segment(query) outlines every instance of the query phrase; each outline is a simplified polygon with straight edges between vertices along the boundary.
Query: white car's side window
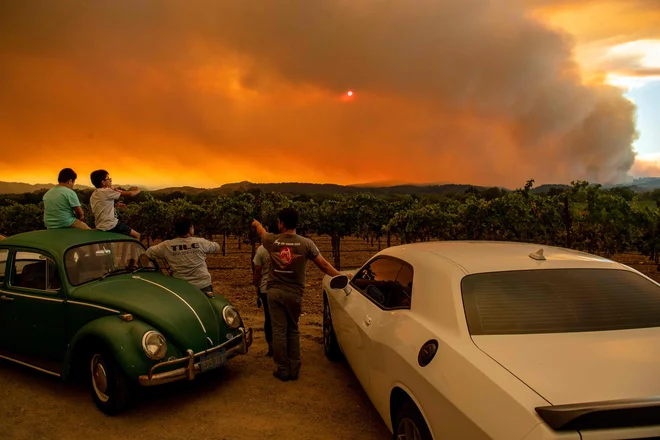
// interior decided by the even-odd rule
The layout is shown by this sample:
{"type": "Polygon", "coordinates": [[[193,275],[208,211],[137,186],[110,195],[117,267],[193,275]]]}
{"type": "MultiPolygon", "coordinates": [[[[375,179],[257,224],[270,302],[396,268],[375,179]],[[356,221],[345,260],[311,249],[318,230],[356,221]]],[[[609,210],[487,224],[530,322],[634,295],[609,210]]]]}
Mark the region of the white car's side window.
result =
{"type": "Polygon", "coordinates": [[[366,296],[377,305],[384,309],[409,309],[411,304],[413,271],[411,266],[399,260],[391,258],[378,258],[359,271],[353,279],[352,284],[360,290],[362,294],[366,296]]]}

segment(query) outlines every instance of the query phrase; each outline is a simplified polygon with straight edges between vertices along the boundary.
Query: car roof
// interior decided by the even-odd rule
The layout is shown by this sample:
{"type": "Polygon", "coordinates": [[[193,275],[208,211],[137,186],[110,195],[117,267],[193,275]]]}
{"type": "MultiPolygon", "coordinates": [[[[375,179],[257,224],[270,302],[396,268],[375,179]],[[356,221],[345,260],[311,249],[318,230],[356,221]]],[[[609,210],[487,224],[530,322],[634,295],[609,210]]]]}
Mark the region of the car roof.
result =
{"type": "Polygon", "coordinates": [[[417,260],[424,259],[428,261],[430,257],[436,256],[452,262],[460,267],[467,274],[514,270],[577,268],[618,269],[626,269],[626,266],[608,259],[587,253],[564,248],[532,243],[495,241],[435,241],[400,245],[384,249],[381,254],[394,256],[406,260],[417,260]],[[542,248],[544,260],[538,260],[529,255],[537,253],[542,248]]]}
{"type": "Polygon", "coordinates": [[[62,256],[67,249],[74,246],[103,241],[115,241],[122,240],[137,241],[130,237],[122,234],[93,230],[85,230],[74,228],[69,228],[65,229],[56,229],[31,231],[10,236],[0,242],[0,247],[5,247],[9,246],[18,247],[24,247],[44,250],[55,256],[62,256]]]}

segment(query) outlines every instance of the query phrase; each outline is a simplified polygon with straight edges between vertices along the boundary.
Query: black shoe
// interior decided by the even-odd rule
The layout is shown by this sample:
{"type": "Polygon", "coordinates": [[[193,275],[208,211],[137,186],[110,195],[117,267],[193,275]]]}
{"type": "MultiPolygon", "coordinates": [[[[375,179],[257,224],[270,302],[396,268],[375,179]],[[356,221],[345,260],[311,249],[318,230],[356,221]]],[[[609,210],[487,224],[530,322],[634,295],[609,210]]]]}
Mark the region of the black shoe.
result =
{"type": "Polygon", "coordinates": [[[288,371],[289,379],[290,380],[298,380],[298,378],[300,370],[300,364],[297,365],[299,365],[298,368],[294,368],[290,367],[288,371]]]}
{"type": "Polygon", "coordinates": [[[284,382],[290,380],[289,374],[280,372],[280,370],[274,370],[273,372],[273,376],[284,382]]]}

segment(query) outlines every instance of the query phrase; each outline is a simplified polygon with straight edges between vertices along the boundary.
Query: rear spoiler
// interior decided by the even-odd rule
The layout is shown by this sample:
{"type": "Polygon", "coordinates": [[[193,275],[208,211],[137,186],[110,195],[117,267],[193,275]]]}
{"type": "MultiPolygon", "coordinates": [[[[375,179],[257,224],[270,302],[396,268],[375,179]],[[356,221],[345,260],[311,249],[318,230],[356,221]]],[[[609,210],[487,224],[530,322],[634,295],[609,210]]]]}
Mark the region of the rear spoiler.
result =
{"type": "Polygon", "coordinates": [[[660,425],[660,396],[647,398],[603,401],[561,405],[536,407],[535,410],[544,421],[555,430],[570,430],[605,429],[638,426],[660,425]]]}

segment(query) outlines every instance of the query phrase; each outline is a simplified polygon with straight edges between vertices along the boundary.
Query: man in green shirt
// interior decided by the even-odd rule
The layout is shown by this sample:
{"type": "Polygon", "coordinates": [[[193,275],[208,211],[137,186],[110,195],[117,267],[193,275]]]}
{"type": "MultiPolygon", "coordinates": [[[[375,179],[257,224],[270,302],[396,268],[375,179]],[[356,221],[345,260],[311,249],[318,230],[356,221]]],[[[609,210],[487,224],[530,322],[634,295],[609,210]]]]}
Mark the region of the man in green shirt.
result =
{"type": "Polygon", "coordinates": [[[73,189],[77,175],[71,168],[65,168],[60,171],[58,178],[58,184],[47,191],[43,196],[44,210],[44,222],[47,229],[59,229],[72,227],[82,229],[91,229],[84,221],[84,214],[78,197],[76,193],[73,189]]]}

